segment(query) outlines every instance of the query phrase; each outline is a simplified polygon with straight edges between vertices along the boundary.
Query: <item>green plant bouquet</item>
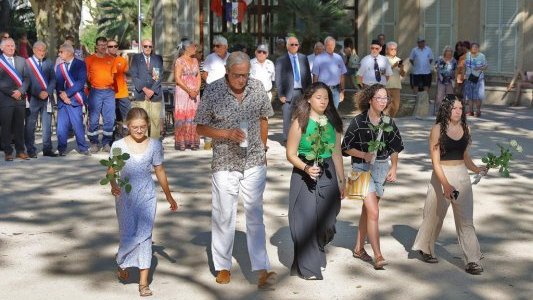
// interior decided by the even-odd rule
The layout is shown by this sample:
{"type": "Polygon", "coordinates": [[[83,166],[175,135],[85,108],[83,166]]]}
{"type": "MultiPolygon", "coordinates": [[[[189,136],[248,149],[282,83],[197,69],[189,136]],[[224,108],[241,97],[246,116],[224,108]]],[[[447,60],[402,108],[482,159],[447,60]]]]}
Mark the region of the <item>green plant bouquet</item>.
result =
{"type": "MultiPolygon", "coordinates": [[[[312,151],[305,156],[306,159],[314,162],[312,166],[317,166],[323,162],[323,158],[320,157],[320,154],[325,153],[329,151],[333,152],[335,145],[331,143],[326,142],[328,135],[326,132],[326,128],[328,123],[328,118],[324,115],[319,117],[317,129],[309,136],[307,137],[307,141],[311,142],[312,151]]],[[[317,179],[312,177],[315,181],[317,179]]]]}
{"type": "MultiPolygon", "coordinates": [[[[368,124],[370,129],[377,134],[377,138],[368,142],[368,151],[371,152],[376,153],[381,150],[385,148],[386,144],[381,139],[383,132],[391,132],[393,129],[391,122],[392,121],[390,117],[386,115],[383,115],[378,125],[374,125],[370,123],[368,124]]],[[[373,164],[376,158],[375,154],[370,164],[373,164]]]]}
{"type": "Polygon", "coordinates": [[[517,141],[513,139],[506,145],[496,144],[500,149],[500,155],[498,156],[490,152],[482,158],[482,162],[486,164],[487,172],[481,172],[475,175],[474,178],[473,184],[477,184],[481,179],[487,173],[490,168],[499,168],[499,173],[504,177],[510,177],[509,164],[513,157],[511,150],[513,150],[519,153],[522,153],[523,149],[521,145],[517,141]]]}
{"type": "Polygon", "coordinates": [[[100,160],[100,164],[108,168],[112,168],[113,172],[107,173],[105,178],[101,179],[100,182],[101,185],[106,185],[115,179],[119,187],[123,187],[128,194],[131,191],[132,187],[129,182],[129,178],[127,177],[123,179],[120,178],[120,172],[124,167],[126,162],[131,156],[127,153],[122,153],[122,150],[119,148],[114,148],[112,152],[112,156],[107,159],[100,160]]]}

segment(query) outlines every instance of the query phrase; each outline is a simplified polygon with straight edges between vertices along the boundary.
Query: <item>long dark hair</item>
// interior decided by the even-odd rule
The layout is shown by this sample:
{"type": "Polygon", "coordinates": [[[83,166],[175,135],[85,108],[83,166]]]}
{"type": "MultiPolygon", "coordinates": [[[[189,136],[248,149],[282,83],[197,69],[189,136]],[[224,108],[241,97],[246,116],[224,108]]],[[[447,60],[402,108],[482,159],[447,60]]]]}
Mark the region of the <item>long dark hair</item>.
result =
{"type": "Polygon", "coordinates": [[[461,124],[464,133],[463,138],[466,138],[469,145],[471,141],[471,138],[468,126],[467,127],[465,108],[464,103],[456,97],[452,95],[447,95],[441,105],[438,112],[436,119],[436,124],[440,124],[440,132],[439,141],[437,145],[440,149],[440,154],[443,155],[445,151],[442,140],[446,134],[450,119],[453,107],[455,101],[459,101],[463,105],[463,109],[461,117],[461,124]]]}
{"type": "MultiPolygon", "coordinates": [[[[370,100],[374,97],[378,90],[383,89],[385,90],[389,99],[391,98],[389,92],[384,85],[380,84],[376,84],[369,86],[360,91],[355,97],[357,108],[361,111],[365,111],[369,109],[371,105],[370,104],[370,100]]],[[[391,102],[389,100],[385,109],[389,106],[391,102]]]]}
{"type": "Polygon", "coordinates": [[[329,100],[326,108],[324,114],[328,119],[328,120],[333,126],[336,132],[342,133],[343,129],[342,120],[333,104],[333,98],[331,90],[328,86],[321,82],[315,82],[304,91],[303,95],[300,99],[296,100],[296,105],[292,115],[292,120],[297,119],[303,134],[306,131],[309,119],[311,108],[310,103],[306,100],[308,100],[320,89],[324,89],[327,91],[329,100]]]}

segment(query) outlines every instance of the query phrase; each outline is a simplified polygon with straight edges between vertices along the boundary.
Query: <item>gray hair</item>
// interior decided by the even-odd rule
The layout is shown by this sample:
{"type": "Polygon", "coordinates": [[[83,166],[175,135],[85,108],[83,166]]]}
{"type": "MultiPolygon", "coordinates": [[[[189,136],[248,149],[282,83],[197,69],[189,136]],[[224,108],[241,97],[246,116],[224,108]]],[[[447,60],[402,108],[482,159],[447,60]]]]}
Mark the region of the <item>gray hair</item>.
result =
{"type": "Polygon", "coordinates": [[[315,49],[319,47],[324,47],[324,44],[323,43],[319,41],[320,42],[316,42],[314,46],[314,50],[315,49]]]}
{"type": "Polygon", "coordinates": [[[290,42],[288,41],[292,38],[293,38],[297,40],[299,42],[298,38],[295,36],[290,36],[285,39],[286,41],[286,46],[289,46],[290,42]]]}
{"type": "Polygon", "coordinates": [[[326,45],[328,41],[333,40],[334,43],[336,43],[336,39],[331,36],[327,36],[324,41],[324,45],[326,45]]]}
{"type": "Polygon", "coordinates": [[[442,51],[442,54],[443,58],[445,54],[448,50],[449,51],[452,53],[452,57],[454,52],[454,51],[450,45],[446,45],[446,47],[445,45],[442,51]]]}
{"type": "Polygon", "coordinates": [[[220,35],[218,35],[213,38],[213,44],[216,44],[228,46],[228,42],[226,38],[220,35]]]}
{"type": "Polygon", "coordinates": [[[194,45],[194,42],[191,40],[187,38],[183,38],[178,46],[178,56],[182,56],[185,51],[186,48],[192,45],[194,45]]]}
{"type": "Polygon", "coordinates": [[[74,49],[72,45],[69,43],[65,43],[60,46],[60,50],[64,51],[68,51],[69,52],[74,53],[74,49]]]}
{"type": "Polygon", "coordinates": [[[393,41],[390,41],[386,43],[386,47],[387,49],[391,46],[399,47],[398,46],[398,44],[397,43],[393,41]]]}
{"type": "Polygon", "coordinates": [[[6,43],[10,41],[11,42],[14,44],[15,43],[13,38],[9,37],[9,38],[2,39],[0,42],[0,47],[4,47],[6,43]]]}
{"type": "Polygon", "coordinates": [[[226,69],[229,70],[232,66],[242,64],[246,64],[250,65],[250,60],[249,56],[245,53],[241,51],[233,51],[228,57],[226,63],[226,69]]]}
{"type": "Polygon", "coordinates": [[[44,47],[44,49],[47,49],[47,45],[42,41],[39,40],[37,41],[33,44],[33,49],[41,47],[44,47]]]}

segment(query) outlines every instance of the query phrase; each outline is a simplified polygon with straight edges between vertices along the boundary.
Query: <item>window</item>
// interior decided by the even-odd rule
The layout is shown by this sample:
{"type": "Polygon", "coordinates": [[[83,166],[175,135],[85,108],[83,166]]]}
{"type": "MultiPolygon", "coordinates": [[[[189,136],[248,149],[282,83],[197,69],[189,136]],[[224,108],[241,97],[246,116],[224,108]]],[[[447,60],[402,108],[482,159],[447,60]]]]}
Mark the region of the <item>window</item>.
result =
{"type": "Polygon", "coordinates": [[[518,5],[519,0],[486,0],[485,7],[485,21],[484,42],[481,49],[485,55],[489,66],[488,72],[492,73],[507,73],[512,74],[516,67],[517,45],[518,5]]]}
{"type": "Polygon", "coordinates": [[[382,33],[385,34],[386,41],[390,41],[395,40],[396,12],[397,0],[376,0],[368,2],[370,6],[369,11],[369,29],[370,39],[376,39],[378,34],[382,33]]]}
{"type": "Polygon", "coordinates": [[[443,49],[447,44],[453,48],[455,43],[453,39],[453,8],[454,10],[453,0],[422,0],[423,18],[423,32],[426,43],[432,50],[436,58],[442,54],[443,49]]]}

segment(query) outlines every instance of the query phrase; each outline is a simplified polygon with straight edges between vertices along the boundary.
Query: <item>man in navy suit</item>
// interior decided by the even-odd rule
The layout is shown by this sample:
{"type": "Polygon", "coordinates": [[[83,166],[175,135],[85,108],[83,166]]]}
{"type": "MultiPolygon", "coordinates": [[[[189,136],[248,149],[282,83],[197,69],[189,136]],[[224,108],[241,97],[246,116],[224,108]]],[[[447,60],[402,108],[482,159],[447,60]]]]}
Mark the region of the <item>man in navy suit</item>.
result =
{"type": "Polygon", "coordinates": [[[37,158],[37,150],[35,146],[35,132],[37,120],[39,115],[41,116],[42,139],[43,145],[43,156],[57,157],[57,155],[53,150],[51,138],[52,130],[53,93],[55,89],[56,78],[54,67],[54,62],[46,58],[47,46],[43,41],[36,41],[33,46],[33,56],[26,60],[29,77],[29,86],[28,95],[30,96],[29,105],[29,114],[26,119],[25,136],[25,142],[28,155],[33,158],[37,158]]]}
{"type": "Polygon", "coordinates": [[[16,154],[17,158],[25,160],[30,159],[26,153],[24,142],[24,128],[26,100],[26,92],[28,88],[29,82],[26,65],[24,58],[14,55],[15,51],[15,44],[13,39],[7,38],[0,41],[0,47],[3,53],[0,56],[0,121],[2,126],[1,131],[1,139],[0,139],[5,156],[6,161],[13,161],[13,149],[11,145],[12,138],[14,138],[16,154]]]}
{"type": "Polygon", "coordinates": [[[71,44],[63,44],[60,48],[59,55],[63,62],[56,66],[56,85],[58,108],[58,120],[57,129],[58,147],[59,156],[66,156],[69,128],[73,129],[75,135],[79,154],[90,155],[88,150],[89,146],[85,138],[85,129],[83,123],[83,106],[86,100],[86,96],[84,92],[84,88],[87,77],[87,70],[85,62],[74,57],[74,49],[71,44]]]}
{"type": "Polygon", "coordinates": [[[135,54],[132,58],[130,69],[130,74],[134,87],[134,101],[132,101],[132,107],[140,107],[147,111],[150,119],[150,132],[149,136],[153,138],[160,138],[160,117],[162,106],[162,94],[161,84],[163,68],[163,61],[161,56],[153,53],[153,45],[151,40],[142,40],[143,53],[135,54]]]}
{"type": "Polygon", "coordinates": [[[283,112],[283,138],[285,142],[287,140],[287,136],[291,121],[291,114],[297,100],[302,96],[302,92],[309,86],[311,85],[312,81],[309,64],[306,56],[298,52],[299,44],[297,37],[289,37],[286,42],[288,53],[276,59],[275,68],[275,80],[278,96],[280,100],[283,104],[282,108],[283,112]]]}

